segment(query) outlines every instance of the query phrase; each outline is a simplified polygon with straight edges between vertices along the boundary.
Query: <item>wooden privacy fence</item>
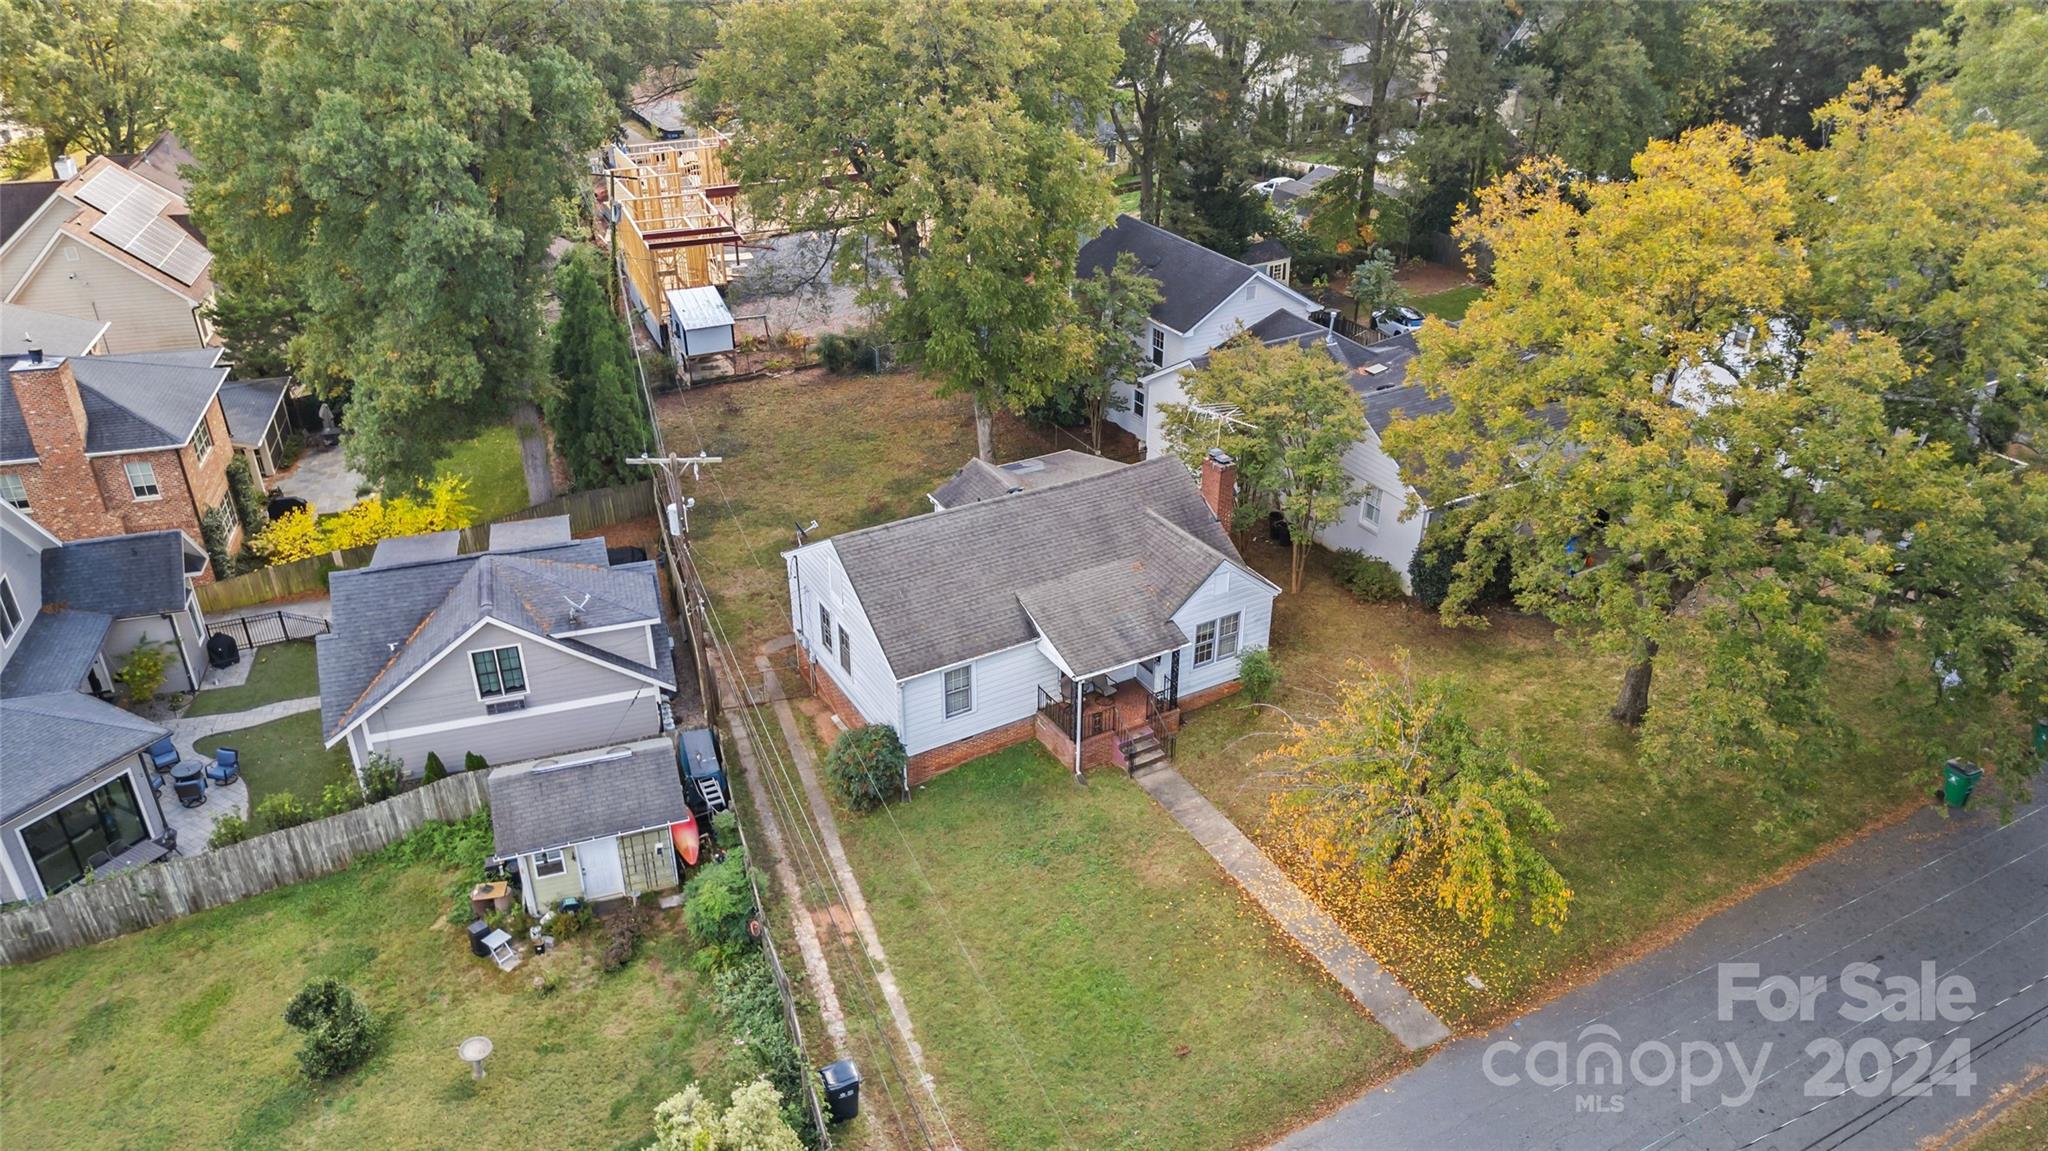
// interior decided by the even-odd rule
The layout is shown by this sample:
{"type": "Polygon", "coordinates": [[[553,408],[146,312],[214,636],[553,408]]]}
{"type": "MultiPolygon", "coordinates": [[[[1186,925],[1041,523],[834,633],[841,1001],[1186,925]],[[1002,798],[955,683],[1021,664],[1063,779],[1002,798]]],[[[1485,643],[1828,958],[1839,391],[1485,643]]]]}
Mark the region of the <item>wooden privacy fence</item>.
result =
{"type": "MultiPolygon", "coordinates": [[[[367,565],[375,550],[375,544],[274,565],[197,587],[197,599],[205,612],[222,612],[279,599],[324,592],[331,572],[367,565]]],[[[575,492],[484,523],[473,524],[461,530],[460,551],[473,552],[487,549],[491,523],[519,521],[568,514],[573,534],[586,534],[614,524],[656,515],[658,510],[652,490],[646,483],[635,483],[575,492]]]]}
{"type": "Polygon", "coordinates": [[[144,929],[295,883],[331,874],[431,822],[456,822],[486,805],[486,771],[457,774],[375,804],[197,855],[181,857],[67,889],[44,901],[0,913],[0,965],[28,962],[144,929]]]}

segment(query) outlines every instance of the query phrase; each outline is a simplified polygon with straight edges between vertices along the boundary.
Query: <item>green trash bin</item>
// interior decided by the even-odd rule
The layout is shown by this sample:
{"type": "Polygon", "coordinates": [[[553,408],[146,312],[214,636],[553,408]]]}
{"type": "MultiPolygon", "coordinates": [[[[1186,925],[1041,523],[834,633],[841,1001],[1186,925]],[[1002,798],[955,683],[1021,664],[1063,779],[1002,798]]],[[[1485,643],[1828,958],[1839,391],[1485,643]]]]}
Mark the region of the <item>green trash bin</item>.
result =
{"type": "Polygon", "coordinates": [[[2044,762],[2048,762],[2048,715],[2035,720],[2033,730],[2033,747],[2035,755],[2044,762]]]}
{"type": "Polygon", "coordinates": [[[1961,759],[1951,759],[1945,764],[1943,778],[1943,797],[1948,806],[1955,808],[1965,807],[1983,773],[1982,768],[1961,759]]]}

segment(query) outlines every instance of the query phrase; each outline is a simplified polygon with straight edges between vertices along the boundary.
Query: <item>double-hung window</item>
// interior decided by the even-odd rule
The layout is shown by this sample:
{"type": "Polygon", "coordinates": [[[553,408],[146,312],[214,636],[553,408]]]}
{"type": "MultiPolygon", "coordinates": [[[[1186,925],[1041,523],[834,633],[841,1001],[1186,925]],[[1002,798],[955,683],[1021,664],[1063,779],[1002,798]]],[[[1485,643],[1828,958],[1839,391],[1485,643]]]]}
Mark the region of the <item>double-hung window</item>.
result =
{"type": "Polygon", "coordinates": [[[948,670],[944,676],[944,717],[951,718],[972,710],[973,704],[972,679],[972,666],[968,665],[948,670]]]}
{"type": "Polygon", "coordinates": [[[520,650],[516,645],[471,653],[474,674],[479,697],[486,699],[522,694],[527,690],[520,650]]]}
{"type": "Polygon", "coordinates": [[[0,643],[10,642],[22,622],[23,617],[8,581],[0,577],[0,643]]]}
{"type": "Polygon", "coordinates": [[[1234,656],[1238,653],[1241,621],[1240,613],[1233,613],[1219,619],[1199,624],[1196,631],[1192,663],[1199,668],[1220,659],[1234,656]]]}
{"type": "Polygon", "coordinates": [[[0,473],[0,500],[22,511],[30,511],[30,502],[21,476],[15,473],[0,473]]]}
{"type": "Polygon", "coordinates": [[[212,450],[214,443],[210,427],[206,419],[202,418],[197,426],[191,442],[195,459],[201,461],[205,460],[212,450]]]}
{"type": "Polygon", "coordinates": [[[831,613],[824,604],[820,603],[818,608],[820,628],[820,641],[824,649],[828,652],[833,651],[833,625],[831,613]]]}
{"type": "Polygon", "coordinates": [[[838,631],[838,653],[842,670],[850,674],[851,670],[851,654],[849,638],[844,628],[840,627],[838,631]]]}
{"type": "Polygon", "coordinates": [[[1153,326],[1150,331],[1150,360],[1156,366],[1163,366],[1165,347],[1165,332],[1161,327],[1153,326]]]}
{"type": "Polygon", "coordinates": [[[153,464],[147,461],[127,461],[122,465],[133,496],[136,500],[157,499],[161,494],[153,464]]]}
{"type": "Polygon", "coordinates": [[[1382,492],[1377,487],[1368,487],[1360,506],[1360,525],[1368,530],[1377,531],[1381,525],[1382,505],[1382,492]]]}
{"type": "Polygon", "coordinates": [[[537,877],[550,877],[563,874],[566,868],[564,852],[560,849],[534,853],[534,872],[537,877]]]}
{"type": "Polygon", "coordinates": [[[1139,387],[1132,387],[1132,411],[1134,416],[1142,418],[1145,414],[1146,395],[1143,389],[1139,387]]]}

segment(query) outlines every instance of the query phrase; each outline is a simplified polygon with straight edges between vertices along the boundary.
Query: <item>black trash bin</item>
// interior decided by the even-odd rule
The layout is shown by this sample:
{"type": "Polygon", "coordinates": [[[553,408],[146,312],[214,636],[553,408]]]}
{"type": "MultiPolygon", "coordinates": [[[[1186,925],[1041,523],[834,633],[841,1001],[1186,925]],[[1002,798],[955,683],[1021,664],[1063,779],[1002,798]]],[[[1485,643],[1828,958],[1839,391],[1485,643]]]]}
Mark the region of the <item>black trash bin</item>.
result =
{"type": "Polygon", "coordinates": [[[490,957],[490,949],[483,941],[493,931],[488,922],[480,919],[470,923],[466,929],[470,946],[474,954],[479,957],[490,957]]]}
{"type": "Polygon", "coordinates": [[[839,1123],[851,1120],[858,1115],[861,1078],[853,1060],[841,1060],[819,1069],[818,1073],[822,1081],[830,1122],[839,1123]]]}

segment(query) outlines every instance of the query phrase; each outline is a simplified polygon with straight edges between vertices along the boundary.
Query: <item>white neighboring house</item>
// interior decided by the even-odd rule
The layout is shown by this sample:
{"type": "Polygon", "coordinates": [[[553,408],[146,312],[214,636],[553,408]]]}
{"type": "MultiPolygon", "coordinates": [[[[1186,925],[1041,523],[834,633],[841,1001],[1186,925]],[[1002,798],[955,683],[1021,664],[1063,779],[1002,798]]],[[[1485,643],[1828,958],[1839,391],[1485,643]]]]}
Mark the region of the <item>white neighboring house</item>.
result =
{"type": "Polygon", "coordinates": [[[1241,652],[1267,646],[1275,586],[1244,563],[1221,526],[1234,498],[1235,469],[1226,458],[1207,461],[1198,479],[1177,459],[1164,457],[1019,491],[972,463],[943,488],[942,511],[814,541],[785,553],[793,623],[808,679],[848,726],[885,723],[896,728],[910,757],[909,785],[1009,744],[1037,738],[1070,767],[1124,762],[1136,740],[1173,731],[1182,711],[1236,690],[1241,652]]]}
{"type": "Polygon", "coordinates": [[[626,743],[661,734],[668,722],[662,698],[676,689],[670,637],[661,612],[655,565],[648,561],[610,566],[604,539],[572,540],[567,516],[493,524],[487,552],[458,555],[459,532],[386,539],[365,568],[334,573],[330,580],[333,632],[316,640],[324,743],[330,748],[345,740],[358,773],[377,752],[400,759],[407,774],[418,775],[432,752],[453,772],[471,751],[496,764],[626,743]]]}
{"type": "Polygon", "coordinates": [[[1161,405],[1189,403],[1181,378],[1188,369],[1206,366],[1208,351],[1235,337],[1320,347],[1346,370],[1365,411],[1368,432],[1346,452],[1342,463],[1358,492],[1355,501],[1317,537],[1326,547],[1355,550],[1386,561],[1407,581],[1416,548],[1433,512],[1427,507],[1405,516],[1411,488],[1397,463],[1381,448],[1381,437],[1396,419],[1442,411],[1445,405],[1405,379],[1408,367],[1419,350],[1413,336],[1396,336],[1367,346],[1335,334],[1307,318],[1317,310],[1313,302],[1258,270],[1126,215],[1082,249],[1079,274],[1086,276],[1112,264],[1119,253],[1130,250],[1162,289],[1146,339],[1155,369],[1128,388],[1119,388],[1127,409],[1110,413],[1111,420],[1140,439],[1148,459],[1170,457],[1161,405]]]}

